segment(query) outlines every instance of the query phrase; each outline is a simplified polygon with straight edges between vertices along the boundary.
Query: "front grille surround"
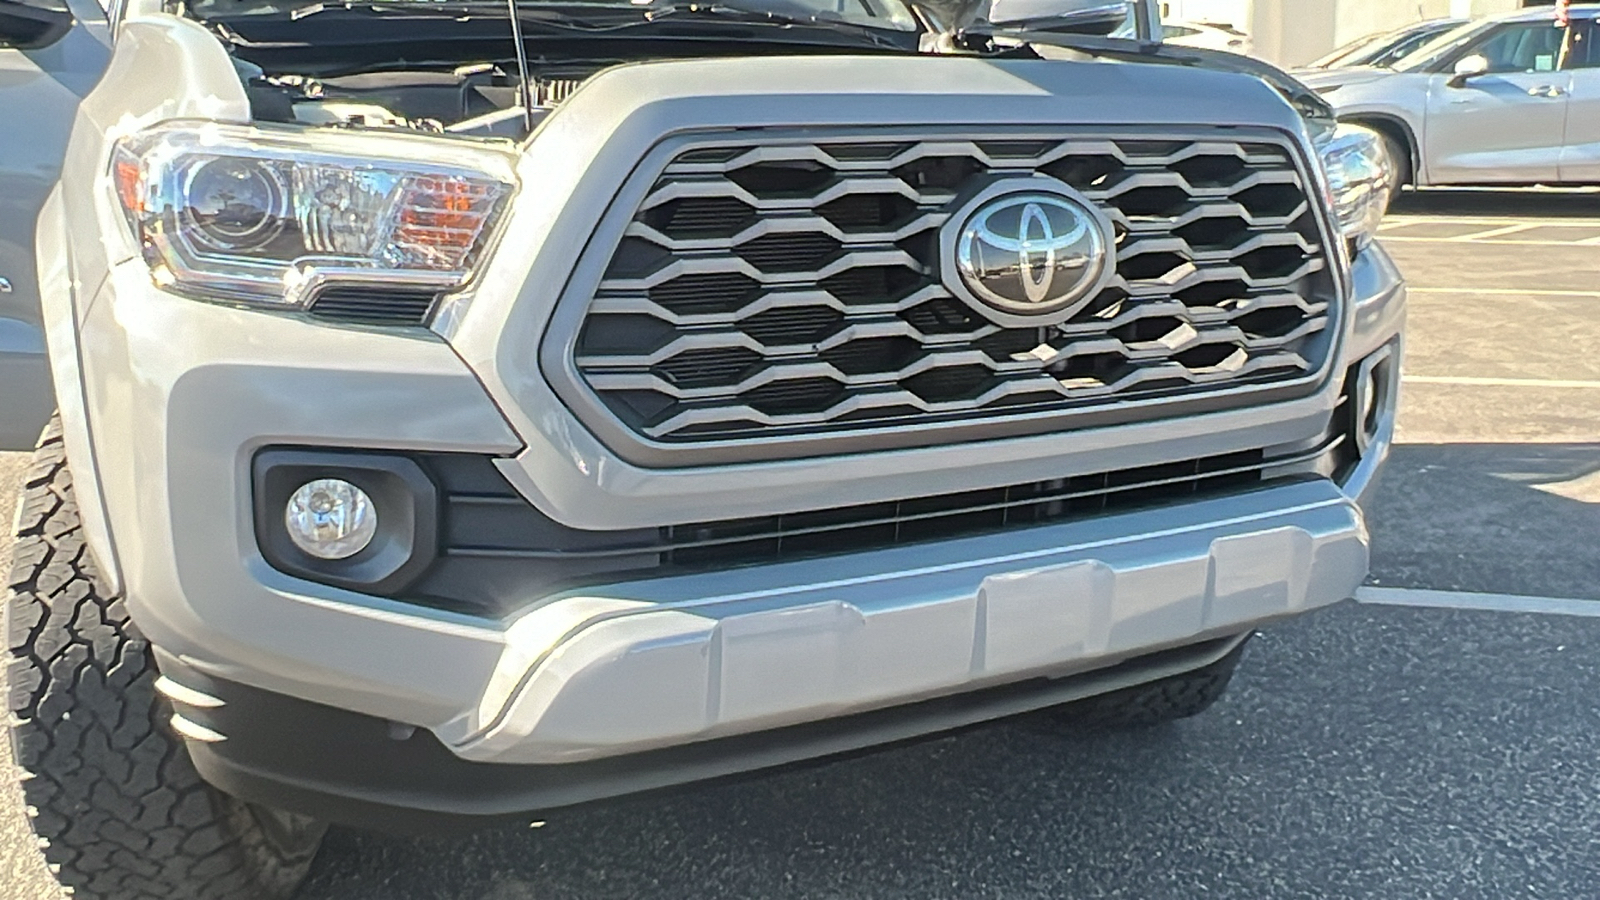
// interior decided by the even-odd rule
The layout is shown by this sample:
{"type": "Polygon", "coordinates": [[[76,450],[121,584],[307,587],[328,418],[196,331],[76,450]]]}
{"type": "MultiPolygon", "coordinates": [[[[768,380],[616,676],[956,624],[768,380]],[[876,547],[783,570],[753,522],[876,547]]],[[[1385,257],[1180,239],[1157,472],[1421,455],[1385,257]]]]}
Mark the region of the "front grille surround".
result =
{"type": "Polygon", "coordinates": [[[654,468],[874,451],[1089,428],[1297,399],[1327,386],[1342,334],[1347,267],[1302,144],[1292,135],[1267,128],[1117,128],[1114,141],[1103,128],[951,128],[712,132],[667,139],[648,154],[603,219],[559,304],[541,348],[541,366],[558,395],[609,448],[629,461],[654,468]],[[941,170],[955,146],[974,148],[1001,178],[1040,164],[1028,146],[1057,145],[1055,172],[1100,203],[1110,192],[1138,213],[1160,211],[1163,191],[1188,191],[1187,210],[1167,218],[1109,210],[1123,238],[1113,298],[1099,298],[1033,349],[1051,360],[1022,359],[1016,331],[989,322],[955,297],[904,243],[937,234],[973,174],[941,170]],[[821,147],[858,153],[831,166],[884,166],[868,157],[876,147],[901,147],[896,166],[928,164],[927,188],[818,181],[808,197],[759,180],[751,158],[792,161],[821,147]],[[1095,187],[1093,171],[1077,171],[1087,147],[1162,153],[1166,172],[1143,171],[1126,184],[1095,187]],[[667,433],[642,423],[667,403],[694,404],[727,394],[736,383],[739,403],[768,418],[760,427],[730,433],[717,410],[688,409],[667,433]],[[728,169],[730,159],[745,169],[731,199],[725,186],[663,181],[664,172],[728,169]],[[1233,247],[1206,249],[1199,240],[1237,206],[1240,234],[1233,247]],[[1272,196],[1253,195],[1253,214],[1228,197],[1287,185],[1300,197],[1270,217],[1272,196]],[[1277,158],[1277,169],[1239,174],[1219,171],[1225,145],[1243,148],[1238,167],[1259,166],[1263,153],[1277,158]],[[1277,361],[1240,352],[1238,320],[1258,330],[1249,349],[1287,347],[1277,361]],[[1245,279],[1251,288],[1225,313],[1202,308],[1245,279]],[[1008,376],[1044,365],[1067,377],[1020,379],[1008,376]],[[1285,377],[1250,377],[1259,366],[1285,377]],[[763,217],[766,208],[791,209],[786,216],[763,217]],[[641,357],[639,342],[658,344],[641,357]]]}

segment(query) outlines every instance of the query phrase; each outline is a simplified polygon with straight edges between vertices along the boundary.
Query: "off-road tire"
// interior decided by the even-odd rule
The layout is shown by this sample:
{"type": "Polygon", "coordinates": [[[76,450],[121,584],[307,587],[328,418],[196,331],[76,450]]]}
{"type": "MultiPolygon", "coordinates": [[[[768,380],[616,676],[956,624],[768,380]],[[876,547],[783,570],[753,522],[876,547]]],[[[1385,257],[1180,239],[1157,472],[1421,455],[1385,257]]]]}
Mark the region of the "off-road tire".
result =
{"type": "Polygon", "coordinates": [[[50,869],[77,900],[276,900],[290,896],[308,871],[325,827],[311,820],[250,805],[215,790],[199,779],[183,743],[170,728],[171,709],[153,688],[158,674],[147,642],[129,619],[122,597],[109,596],[83,540],[59,423],[55,418],[42,437],[25,480],[3,620],[9,653],[2,655],[13,748],[31,823],[50,869]]]}
{"type": "Polygon", "coordinates": [[[1194,716],[1207,710],[1223,696],[1243,655],[1248,638],[1222,658],[1201,668],[1072,703],[1058,709],[1057,716],[1071,724],[1110,729],[1146,728],[1194,716]]]}

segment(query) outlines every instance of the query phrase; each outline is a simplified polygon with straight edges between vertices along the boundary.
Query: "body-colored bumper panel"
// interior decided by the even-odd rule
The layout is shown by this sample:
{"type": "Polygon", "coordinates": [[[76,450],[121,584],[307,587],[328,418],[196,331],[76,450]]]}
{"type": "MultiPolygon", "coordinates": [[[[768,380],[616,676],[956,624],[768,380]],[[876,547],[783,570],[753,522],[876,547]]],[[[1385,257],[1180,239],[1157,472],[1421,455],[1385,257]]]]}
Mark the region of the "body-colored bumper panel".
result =
{"type": "Polygon", "coordinates": [[[466,759],[520,763],[571,762],[823,718],[1029,677],[1103,666],[1136,653],[1249,629],[1263,622],[1347,598],[1367,572],[1367,534],[1359,508],[1329,481],[1311,481],[1158,510],[846,558],[650,581],[594,589],[544,605],[508,628],[506,649],[477,713],[441,729],[441,737],[466,759]]]}

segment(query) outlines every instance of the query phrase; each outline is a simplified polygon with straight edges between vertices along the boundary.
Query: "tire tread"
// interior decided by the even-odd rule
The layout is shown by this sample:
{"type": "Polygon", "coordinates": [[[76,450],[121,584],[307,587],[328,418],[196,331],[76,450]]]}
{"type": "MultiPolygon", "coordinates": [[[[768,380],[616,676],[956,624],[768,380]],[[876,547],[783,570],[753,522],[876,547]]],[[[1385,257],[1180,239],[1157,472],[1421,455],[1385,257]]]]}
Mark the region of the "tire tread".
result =
{"type": "Polygon", "coordinates": [[[1198,715],[1211,707],[1224,695],[1247,644],[1246,639],[1222,658],[1201,668],[1079,701],[1063,708],[1060,713],[1072,723],[1112,729],[1126,729],[1150,727],[1198,715]]]}
{"type": "Polygon", "coordinates": [[[83,538],[58,417],[43,434],[23,486],[5,612],[4,697],[11,720],[13,752],[24,779],[23,791],[44,855],[60,882],[82,900],[274,900],[289,897],[311,864],[322,830],[312,822],[293,820],[286,840],[272,840],[250,807],[207,786],[194,769],[182,741],[169,727],[170,708],[153,689],[157,673],[150,646],[130,619],[124,598],[107,595],[83,538]]]}

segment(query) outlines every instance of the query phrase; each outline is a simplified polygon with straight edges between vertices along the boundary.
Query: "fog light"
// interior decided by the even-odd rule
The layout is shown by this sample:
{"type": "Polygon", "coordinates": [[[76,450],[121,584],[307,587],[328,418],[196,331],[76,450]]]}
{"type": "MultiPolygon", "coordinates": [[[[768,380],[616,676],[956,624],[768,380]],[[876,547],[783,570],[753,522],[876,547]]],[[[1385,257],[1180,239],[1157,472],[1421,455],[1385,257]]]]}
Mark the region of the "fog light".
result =
{"type": "Polygon", "coordinates": [[[304,484],[291,495],[285,509],[285,525],[292,542],[304,552],[320,559],[335,560],[348,558],[358,553],[370,544],[377,531],[377,513],[369,496],[357,486],[341,479],[328,478],[315,480],[304,484]]]}
{"type": "Polygon", "coordinates": [[[1355,375],[1354,400],[1349,415],[1353,416],[1352,429],[1358,451],[1364,455],[1369,445],[1376,439],[1386,417],[1390,412],[1391,397],[1394,386],[1392,379],[1396,370],[1397,350],[1394,343],[1370,355],[1360,363],[1355,375]]]}
{"type": "Polygon", "coordinates": [[[1375,436],[1378,428],[1381,385],[1370,374],[1364,386],[1362,407],[1360,411],[1359,424],[1364,440],[1369,441],[1375,436]]]}

